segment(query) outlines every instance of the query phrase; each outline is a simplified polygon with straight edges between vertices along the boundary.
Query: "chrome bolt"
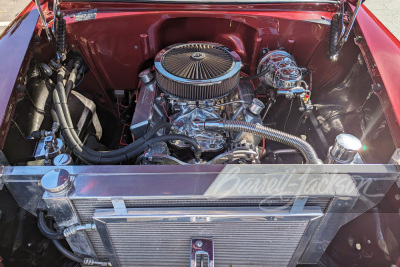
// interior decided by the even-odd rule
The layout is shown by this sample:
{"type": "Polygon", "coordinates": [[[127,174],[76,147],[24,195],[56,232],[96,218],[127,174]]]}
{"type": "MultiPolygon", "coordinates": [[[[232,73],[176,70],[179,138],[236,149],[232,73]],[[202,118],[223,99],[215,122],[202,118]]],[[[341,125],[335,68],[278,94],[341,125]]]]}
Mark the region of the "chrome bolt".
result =
{"type": "Polygon", "coordinates": [[[380,93],[382,89],[382,87],[380,83],[375,83],[377,84],[373,84],[372,87],[373,91],[376,93],[380,93]]]}
{"type": "Polygon", "coordinates": [[[199,248],[201,248],[203,246],[203,242],[201,240],[197,240],[195,243],[195,246],[199,248]]]}

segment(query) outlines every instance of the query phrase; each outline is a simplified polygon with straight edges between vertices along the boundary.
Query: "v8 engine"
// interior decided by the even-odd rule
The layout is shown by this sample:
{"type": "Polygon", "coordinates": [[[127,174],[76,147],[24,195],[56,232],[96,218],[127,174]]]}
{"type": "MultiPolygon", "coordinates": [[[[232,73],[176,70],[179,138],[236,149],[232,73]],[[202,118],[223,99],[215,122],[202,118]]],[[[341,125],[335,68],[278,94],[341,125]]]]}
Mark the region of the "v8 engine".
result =
{"type": "MultiPolygon", "coordinates": [[[[172,150],[163,142],[154,143],[140,159],[147,164],[153,163],[174,164],[199,163],[215,164],[226,163],[259,163],[260,153],[258,146],[262,139],[259,135],[246,131],[227,131],[223,129],[217,131],[204,128],[204,122],[210,123],[225,120],[246,122],[255,125],[263,125],[261,114],[265,107],[264,103],[256,98],[254,85],[248,77],[241,77],[241,61],[238,54],[223,46],[212,43],[190,43],[173,45],[159,52],[155,59],[155,78],[151,70],[145,70],[140,75],[142,84],[138,101],[131,125],[131,131],[135,139],[143,137],[149,127],[163,121],[167,121],[173,125],[172,131],[176,134],[185,135],[197,141],[202,157],[197,159],[189,156],[186,152],[192,145],[182,140],[170,140],[172,150]]],[[[279,88],[278,94],[285,94],[289,99],[297,94],[308,98],[307,86],[302,79],[302,73],[290,55],[283,51],[275,51],[268,54],[260,61],[258,77],[268,85],[279,88]]]]}

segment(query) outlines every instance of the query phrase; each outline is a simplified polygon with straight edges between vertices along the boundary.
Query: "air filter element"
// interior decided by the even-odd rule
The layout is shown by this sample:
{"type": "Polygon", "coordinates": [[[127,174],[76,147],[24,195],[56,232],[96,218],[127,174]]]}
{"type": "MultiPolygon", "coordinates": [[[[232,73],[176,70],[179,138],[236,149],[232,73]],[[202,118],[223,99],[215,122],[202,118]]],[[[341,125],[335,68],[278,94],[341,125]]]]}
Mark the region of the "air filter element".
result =
{"type": "Polygon", "coordinates": [[[158,84],[164,92],[176,97],[188,100],[204,100],[218,98],[227,95],[238,85],[240,78],[241,61],[239,55],[225,47],[210,43],[189,43],[187,44],[180,44],[171,46],[161,51],[155,58],[156,78],[158,84]]]}

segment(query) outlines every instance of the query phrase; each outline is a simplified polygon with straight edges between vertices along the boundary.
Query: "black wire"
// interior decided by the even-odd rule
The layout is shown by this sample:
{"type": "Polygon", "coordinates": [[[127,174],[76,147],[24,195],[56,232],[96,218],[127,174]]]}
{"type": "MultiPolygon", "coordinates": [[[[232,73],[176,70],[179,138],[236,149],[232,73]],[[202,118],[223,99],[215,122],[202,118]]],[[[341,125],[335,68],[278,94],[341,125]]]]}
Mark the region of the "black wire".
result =
{"type": "MultiPolygon", "coordinates": [[[[300,118],[297,125],[295,131],[295,133],[296,135],[299,129],[303,119],[305,116],[305,114],[303,114],[300,118]]],[[[304,121],[305,123],[305,120],[304,121]]]]}
{"type": "Polygon", "coordinates": [[[290,114],[292,109],[293,101],[295,99],[292,99],[291,102],[288,114],[287,115],[284,126],[284,131],[283,129],[284,133],[286,129],[286,125],[290,114]]]}
{"type": "Polygon", "coordinates": [[[266,74],[269,70],[268,68],[264,70],[257,74],[253,76],[243,77],[239,78],[242,80],[252,80],[260,77],[266,74]]]}
{"type": "Polygon", "coordinates": [[[24,134],[17,123],[12,119],[11,118],[11,122],[14,123],[14,124],[23,138],[24,140],[26,138],[25,134],[24,134]]]}

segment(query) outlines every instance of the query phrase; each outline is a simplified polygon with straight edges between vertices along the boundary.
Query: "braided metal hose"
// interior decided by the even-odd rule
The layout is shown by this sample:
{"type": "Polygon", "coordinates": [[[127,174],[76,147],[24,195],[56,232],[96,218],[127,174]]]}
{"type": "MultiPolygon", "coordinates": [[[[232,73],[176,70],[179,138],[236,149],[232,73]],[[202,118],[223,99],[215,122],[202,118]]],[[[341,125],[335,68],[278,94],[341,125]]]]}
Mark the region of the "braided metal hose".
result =
{"type": "Polygon", "coordinates": [[[242,121],[216,120],[211,121],[205,121],[204,126],[205,130],[210,130],[214,131],[218,130],[222,130],[238,132],[245,132],[249,133],[277,142],[293,147],[300,151],[309,164],[323,164],[322,160],[319,159],[315,150],[309,143],[298,137],[281,131],[263,126],[259,124],[255,124],[242,121]]]}

